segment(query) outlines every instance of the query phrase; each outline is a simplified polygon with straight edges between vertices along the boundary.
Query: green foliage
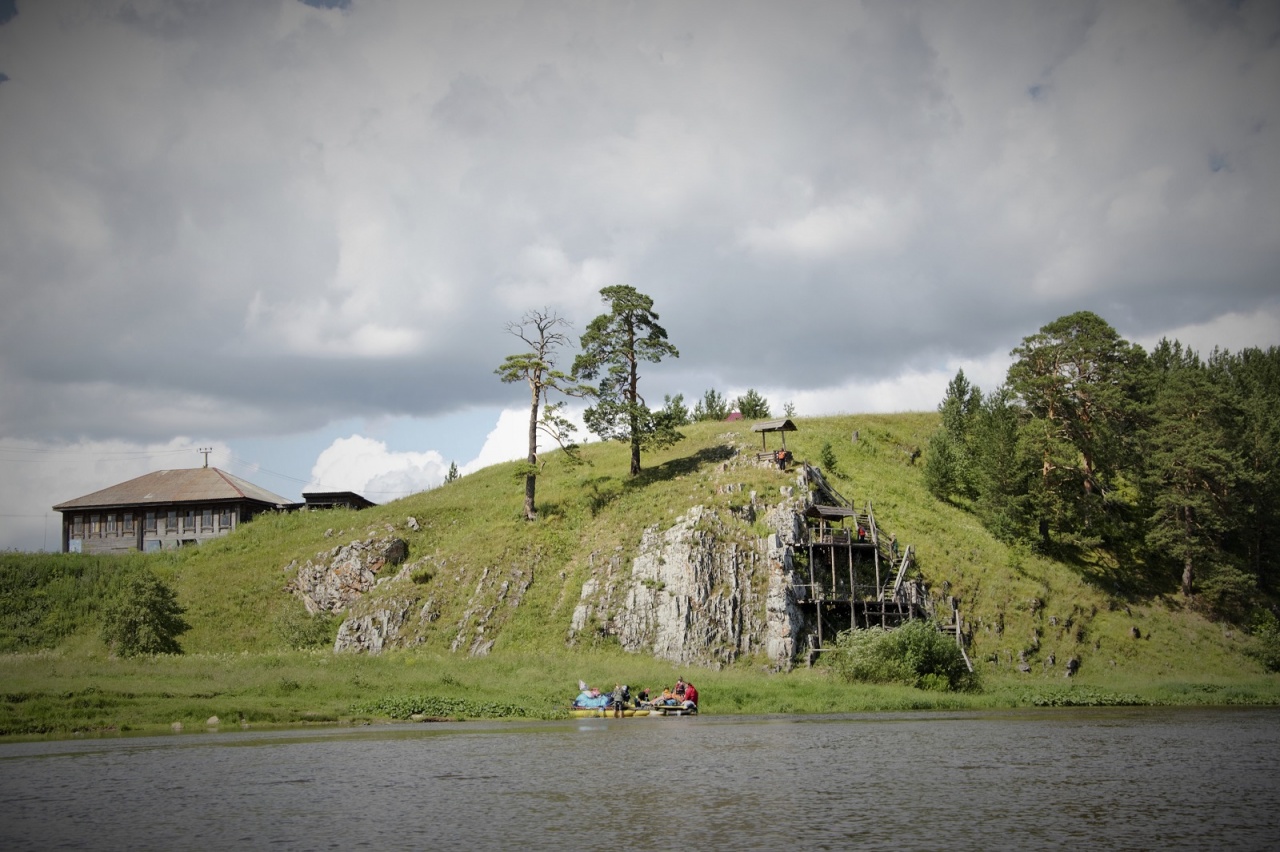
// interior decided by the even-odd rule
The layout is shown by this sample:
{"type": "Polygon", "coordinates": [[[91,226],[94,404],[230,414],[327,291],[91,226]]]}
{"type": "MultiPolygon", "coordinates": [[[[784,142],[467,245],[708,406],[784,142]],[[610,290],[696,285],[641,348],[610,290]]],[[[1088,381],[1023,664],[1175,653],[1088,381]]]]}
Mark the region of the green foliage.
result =
{"type": "Polygon", "coordinates": [[[563,402],[551,402],[550,396],[553,392],[570,397],[588,397],[593,391],[556,367],[559,350],[568,344],[568,335],[560,329],[569,327],[568,322],[549,309],[527,311],[520,321],[507,323],[506,330],[529,347],[528,351],[507,356],[495,372],[503,383],[525,382],[530,392],[527,462],[522,474],[525,484],[524,514],[527,520],[536,520],[536,481],[538,474],[538,435],[545,435],[557,443],[571,458],[576,456],[577,446],[572,437],[577,427],[561,413],[563,402]]]}
{"type": "Polygon", "coordinates": [[[433,719],[463,719],[514,718],[536,716],[528,708],[515,704],[496,702],[483,702],[462,698],[450,698],[431,695],[386,697],[356,703],[351,710],[354,714],[406,720],[414,716],[422,716],[433,719]]]}
{"type": "Polygon", "coordinates": [[[1262,663],[1269,672],[1280,672],[1280,620],[1272,612],[1265,610],[1260,610],[1255,617],[1253,628],[1254,644],[1250,653],[1262,663]]]}
{"type": "Polygon", "coordinates": [[[329,613],[310,614],[300,606],[280,610],[276,617],[273,625],[276,635],[285,647],[297,650],[332,647],[341,621],[329,613]]]}
{"type": "Polygon", "coordinates": [[[449,469],[444,479],[444,483],[447,484],[457,481],[460,476],[456,462],[457,461],[451,461],[449,469]]]}
{"type": "Polygon", "coordinates": [[[1041,688],[1025,691],[1018,699],[1018,704],[1037,707],[1095,707],[1144,706],[1151,705],[1151,701],[1131,693],[1114,693],[1109,691],[1085,687],[1041,688]]]}
{"type": "Polygon", "coordinates": [[[1127,565],[1128,571],[1105,569],[1111,589],[1152,594],[1178,589],[1201,610],[1238,623],[1257,603],[1258,597],[1280,589],[1280,349],[1215,352],[1207,364],[1177,342],[1161,341],[1150,355],[1122,338],[1101,318],[1087,311],[1065,316],[1043,327],[1016,347],[1005,385],[983,398],[959,371],[938,408],[942,423],[928,441],[923,481],[934,497],[970,511],[1002,542],[1033,544],[1040,552],[1083,563],[1127,565]]]}
{"type": "Polygon", "coordinates": [[[950,500],[958,496],[972,500],[977,494],[976,482],[978,448],[976,444],[977,423],[981,412],[982,391],[967,380],[962,369],[949,384],[945,397],[939,407],[942,425],[929,441],[925,467],[926,485],[938,499],[950,500]]]}
{"type": "Polygon", "coordinates": [[[1039,468],[1035,504],[1041,538],[1047,546],[1054,531],[1069,537],[1097,535],[1114,503],[1107,498],[1114,493],[1118,475],[1136,460],[1134,433],[1140,414],[1140,390],[1145,381],[1146,357],[1141,348],[1122,339],[1108,323],[1089,311],[1080,311],[1047,324],[1012,351],[1016,361],[1009,367],[1007,383],[1024,412],[1019,435],[1028,460],[1034,459],[1039,468]]]}
{"type": "Polygon", "coordinates": [[[102,600],[107,597],[119,573],[142,563],[147,557],[99,557],[75,554],[3,554],[3,567],[0,571],[0,653],[53,648],[89,623],[97,620],[102,600]]]}
{"type": "Polygon", "coordinates": [[[662,449],[675,443],[682,438],[670,416],[657,417],[648,407],[638,389],[639,362],[656,363],[667,357],[679,358],[678,349],[667,340],[667,331],[658,324],[659,315],[652,310],[653,300],[629,286],[618,285],[603,288],[600,293],[610,310],[592,320],[580,341],[582,352],[575,361],[573,373],[586,379],[600,378],[595,393],[596,403],[585,410],[584,420],[590,430],[601,437],[629,442],[631,450],[631,475],[639,475],[641,449],[662,449]]]}
{"type": "Polygon", "coordinates": [[[183,618],[184,609],[178,604],[175,593],[150,571],[139,571],[124,579],[114,597],[103,611],[102,639],[115,654],[125,657],[147,654],[177,654],[183,652],[176,638],[190,628],[183,618]]]}
{"type": "Polygon", "coordinates": [[[674,396],[664,395],[664,408],[659,412],[659,416],[664,417],[671,428],[676,428],[689,425],[692,421],[690,411],[684,404],[684,398],[681,393],[674,396]]]}
{"type": "Polygon", "coordinates": [[[702,399],[695,404],[692,415],[693,421],[724,421],[730,413],[728,401],[713,388],[705,391],[702,399]]]}
{"type": "Polygon", "coordinates": [[[819,453],[819,460],[822,470],[834,474],[838,472],[839,468],[839,464],[830,441],[823,442],[823,444],[819,453]]]}
{"type": "Polygon", "coordinates": [[[882,683],[897,683],[924,689],[965,690],[977,688],[977,678],[968,669],[961,651],[953,639],[941,634],[936,625],[927,621],[911,621],[891,631],[877,627],[844,631],[838,638],[833,668],[844,679],[851,682],[882,683]]]}
{"type": "Polygon", "coordinates": [[[771,413],[768,401],[753,388],[749,388],[744,395],[738,397],[735,403],[736,408],[742,415],[745,420],[761,420],[771,418],[771,413]]]}

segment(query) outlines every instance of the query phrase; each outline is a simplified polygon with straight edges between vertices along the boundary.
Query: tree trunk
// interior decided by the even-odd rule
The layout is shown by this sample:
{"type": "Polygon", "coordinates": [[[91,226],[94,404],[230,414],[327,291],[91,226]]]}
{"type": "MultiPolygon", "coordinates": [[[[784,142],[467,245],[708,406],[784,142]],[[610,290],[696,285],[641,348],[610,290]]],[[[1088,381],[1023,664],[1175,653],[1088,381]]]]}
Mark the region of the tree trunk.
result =
{"type": "Polygon", "coordinates": [[[634,329],[630,329],[628,344],[630,353],[628,403],[629,401],[629,426],[631,437],[631,458],[630,473],[633,477],[641,472],[640,458],[640,447],[641,437],[639,433],[638,392],[638,376],[634,329]]]}
{"type": "Polygon", "coordinates": [[[1184,552],[1181,588],[1184,597],[1190,597],[1193,591],[1194,581],[1194,572],[1192,550],[1193,537],[1192,518],[1192,509],[1188,506],[1184,506],[1181,511],[1183,516],[1186,539],[1186,548],[1184,552]]]}
{"type": "Polygon", "coordinates": [[[535,499],[536,491],[537,437],[537,426],[540,396],[540,391],[536,386],[533,390],[532,397],[528,430],[528,453],[527,460],[531,467],[530,471],[526,474],[525,489],[524,511],[526,520],[532,521],[536,519],[535,499]]]}

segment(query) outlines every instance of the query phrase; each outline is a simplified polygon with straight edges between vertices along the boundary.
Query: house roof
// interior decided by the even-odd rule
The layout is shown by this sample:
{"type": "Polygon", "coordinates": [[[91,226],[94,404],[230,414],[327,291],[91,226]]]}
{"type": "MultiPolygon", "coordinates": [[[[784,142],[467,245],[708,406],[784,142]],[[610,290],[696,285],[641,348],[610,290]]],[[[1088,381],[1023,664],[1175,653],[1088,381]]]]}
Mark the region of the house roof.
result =
{"type": "Polygon", "coordinates": [[[52,506],[57,511],[141,505],[245,500],[274,506],[287,506],[292,502],[218,468],[199,468],[156,471],[98,491],[52,506]]]}
{"type": "Polygon", "coordinates": [[[369,508],[378,505],[355,492],[349,491],[331,491],[327,492],[304,492],[302,496],[306,505],[328,506],[335,503],[350,503],[359,508],[369,508]]]}

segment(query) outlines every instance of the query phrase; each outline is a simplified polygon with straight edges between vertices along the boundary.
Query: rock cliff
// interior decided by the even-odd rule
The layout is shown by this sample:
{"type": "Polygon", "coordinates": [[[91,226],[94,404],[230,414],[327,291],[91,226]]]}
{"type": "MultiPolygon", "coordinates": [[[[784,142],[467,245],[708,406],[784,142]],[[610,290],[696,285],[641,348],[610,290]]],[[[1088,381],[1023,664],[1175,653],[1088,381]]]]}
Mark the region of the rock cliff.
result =
{"type": "MultiPolygon", "coordinates": [[[[634,557],[626,560],[617,554],[591,554],[590,576],[579,589],[565,590],[579,598],[565,636],[569,642],[612,636],[628,651],[649,654],[683,664],[722,666],[745,656],[761,656],[778,668],[790,668],[805,621],[789,593],[793,582],[792,548],[801,532],[803,504],[785,487],[782,501],[766,507],[752,493],[746,505],[726,511],[696,505],[665,529],[657,524],[645,530],[634,557]]],[[[381,534],[322,551],[301,565],[290,564],[288,590],[301,599],[310,613],[344,614],[334,650],[372,653],[417,642],[416,628],[435,622],[439,609],[431,596],[423,603],[411,575],[431,560],[409,561],[406,543],[389,527],[381,534]],[[394,575],[386,567],[399,565],[394,575]]],[[[533,579],[532,565],[485,569],[468,595],[464,614],[455,626],[451,650],[478,655],[487,653],[502,625],[496,613],[516,608],[533,579]]]]}

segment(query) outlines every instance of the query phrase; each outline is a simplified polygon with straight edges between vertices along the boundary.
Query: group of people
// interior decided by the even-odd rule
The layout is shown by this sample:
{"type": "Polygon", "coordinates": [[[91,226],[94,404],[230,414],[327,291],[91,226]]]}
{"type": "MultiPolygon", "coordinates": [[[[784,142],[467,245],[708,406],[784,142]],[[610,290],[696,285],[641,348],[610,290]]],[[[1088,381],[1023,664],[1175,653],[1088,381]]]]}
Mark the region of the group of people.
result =
{"type": "Polygon", "coordinates": [[[682,706],[690,710],[696,709],[698,693],[693,684],[685,682],[681,677],[672,688],[664,688],[661,694],[651,700],[647,690],[642,690],[641,697],[641,706],[682,706]]]}
{"type": "Polygon", "coordinates": [[[647,688],[641,689],[636,695],[633,703],[630,688],[625,684],[616,684],[613,691],[606,694],[598,688],[589,687],[583,682],[579,682],[580,692],[573,702],[574,708],[614,710],[614,716],[623,716],[623,710],[660,707],[681,707],[691,711],[697,709],[698,693],[694,685],[679,678],[673,687],[665,688],[656,696],[652,696],[647,688]]]}

